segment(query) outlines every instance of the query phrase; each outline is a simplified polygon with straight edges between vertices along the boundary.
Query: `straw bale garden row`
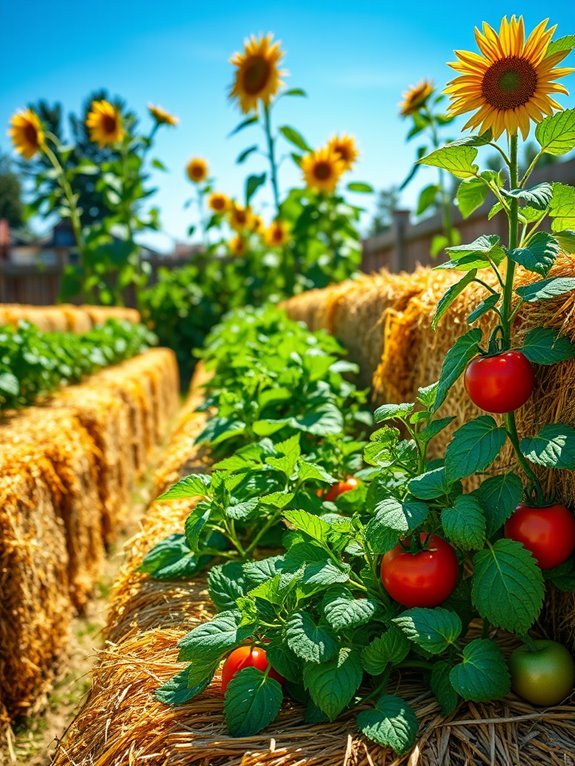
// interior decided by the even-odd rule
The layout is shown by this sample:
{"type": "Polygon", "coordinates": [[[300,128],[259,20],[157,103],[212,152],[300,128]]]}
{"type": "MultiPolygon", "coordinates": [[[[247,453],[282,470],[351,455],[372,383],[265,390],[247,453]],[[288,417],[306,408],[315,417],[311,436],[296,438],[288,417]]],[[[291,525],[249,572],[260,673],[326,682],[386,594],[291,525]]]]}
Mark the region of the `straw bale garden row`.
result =
{"type": "Polygon", "coordinates": [[[34,211],[59,210],[71,220],[80,260],[62,285],[65,303],[49,307],[0,305],[0,706],[2,758],[18,763],[18,733],[41,708],[66,659],[72,621],[87,609],[106,554],[132,530],[108,600],[107,619],[87,694],[51,756],[54,766],[322,765],[569,764],[574,759],[575,611],[575,187],[529,179],[541,159],[566,155],[575,148],[575,110],[558,104],[575,36],[560,37],[545,21],[527,33],[521,16],[476,31],[478,51],[456,51],[455,77],[442,96],[427,81],[407,92],[401,109],[412,136],[426,141],[416,165],[439,177],[423,201],[443,210],[444,233],[432,246],[439,265],[406,273],[360,274],[359,197],[372,189],[353,175],[357,144],[345,133],[314,150],[296,128],[276,123],[277,104],[306,94],[283,83],[283,50],[271,36],[252,37],[232,60],[234,80],[230,93],[243,114],[236,131],[261,136],[237,158],[241,165],[262,150],[270,163],[267,173],[247,175],[243,201],[221,193],[204,159],[195,157],[186,168],[200,208],[204,247],[195,263],[149,284],[135,244],[136,233],[156,225],[156,211],[147,209],[149,154],[157,129],[174,129],[177,118],[153,106],[147,135],[131,112],[102,98],[91,105],[86,123],[90,139],[110,152],[101,168],[68,144],[31,108],[15,114],[10,129],[15,148],[35,169],[34,211]],[[464,244],[454,223],[450,176],[463,218],[489,201],[492,216],[506,218],[508,237],[485,233],[464,244]],[[87,220],[74,184],[87,174],[110,211],[104,224],[87,220]],[[281,195],[279,147],[301,168],[302,186],[281,195]],[[268,183],[274,200],[273,218],[266,225],[256,210],[257,191],[268,183]],[[460,138],[441,143],[444,128],[471,111],[460,138]],[[145,487],[151,502],[134,525],[134,489],[145,487]],[[539,146],[528,167],[521,160],[520,147],[530,136],[539,146]],[[502,169],[487,169],[484,157],[496,150],[502,169]],[[129,294],[140,310],[122,307],[129,294]]]}

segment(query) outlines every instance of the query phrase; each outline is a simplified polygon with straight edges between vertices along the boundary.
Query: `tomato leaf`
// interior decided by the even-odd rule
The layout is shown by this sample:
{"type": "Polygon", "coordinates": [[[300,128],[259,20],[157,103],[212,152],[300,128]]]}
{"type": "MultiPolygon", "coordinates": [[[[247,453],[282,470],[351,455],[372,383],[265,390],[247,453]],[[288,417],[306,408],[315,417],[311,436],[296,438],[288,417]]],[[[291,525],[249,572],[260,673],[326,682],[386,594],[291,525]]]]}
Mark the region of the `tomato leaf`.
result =
{"type": "Polygon", "coordinates": [[[370,675],[377,676],[383,673],[389,664],[396,665],[402,662],[408,656],[410,649],[410,642],[400,629],[392,624],[383,634],[375,638],[362,650],[361,659],[363,667],[370,675]]]}
{"type": "Polygon", "coordinates": [[[383,695],[377,702],[374,709],[366,710],[359,713],[357,717],[357,724],[360,731],[370,739],[383,746],[390,747],[399,755],[408,751],[414,744],[418,728],[418,722],[415,713],[405,700],[399,697],[391,695],[383,695]]]}
{"type": "Polygon", "coordinates": [[[343,647],[339,651],[337,656],[327,662],[319,664],[308,663],[304,666],[303,675],[304,686],[308,690],[313,701],[327,716],[330,720],[334,720],[347,706],[353,698],[362,681],[363,673],[358,653],[352,649],[343,647]]]}
{"type": "Polygon", "coordinates": [[[419,500],[409,499],[402,501],[392,498],[385,498],[376,505],[374,521],[390,529],[400,532],[407,532],[417,528],[424,522],[428,515],[429,509],[427,505],[419,500]]]}
{"type": "Polygon", "coordinates": [[[447,353],[444,359],[438,384],[435,400],[433,404],[433,411],[437,411],[445,400],[449,391],[452,386],[463,372],[471,359],[477,355],[482,337],[482,331],[478,328],[474,328],[458,338],[457,340],[447,353]]]}
{"type": "Polygon", "coordinates": [[[241,563],[239,562],[230,561],[222,565],[217,565],[211,568],[208,577],[208,588],[211,599],[219,611],[233,609],[236,607],[236,599],[245,594],[245,580],[241,563]]]}
{"type": "Polygon", "coordinates": [[[511,260],[530,271],[538,273],[543,276],[546,276],[552,267],[559,252],[559,244],[556,238],[544,232],[538,232],[529,243],[528,247],[514,249],[509,251],[508,255],[511,260]]]}
{"type": "Polygon", "coordinates": [[[528,206],[536,210],[546,210],[553,196],[553,189],[551,184],[547,182],[543,182],[529,189],[521,189],[519,188],[508,190],[501,188],[502,195],[512,199],[516,199],[528,206]]]}
{"type": "Polygon", "coordinates": [[[222,611],[208,622],[199,625],[181,639],[178,644],[179,650],[178,661],[193,661],[196,657],[206,660],[218,658],[250,637],[252,632],[252,625],[240,625],[241,615],[237,610],[222,611]]]}
{"type": "Polygon", "coordinates": [[[504,658],[498,645],[490,639],[476,639],[468,644],[464,649],[462,662],[452,668],[449,674],[449,679],[453,688],[463,699],[478,702],[483,702],[504,697],[510,690],[511,686],[509,672],[504,658]]]}
{"type": "Polygon", "coordinates": [[[430,685],[433,692],[439,703],[442,713],[446,716],[452,715],[455,711],[459,701],[459,697],[452,685],[449,676],[451,669],[451,664],[445,660],[440,662],[435,662],[432,668],[430,680],[430,685]]]}
{"type": "Polygon", "coordinates": [[[279,682],[255,667],[244,667],[232,678],[227,687],[224,702],[224,715],[230,736],[243,737],[254,735],[263,729],[275,719],[280,711],[283,698],[282,686],[279,682]]]}
{"type": "Polygon", "coordinates": [[[486,298],[482,300],[468,316],[466,322],[471,324],[497,305],[500,300],[501,296],[500,294],[489,294],[486,298]]]}
{"type": "Polygon", "coordinates": [[[432,322],[432,329],[436,329],[437,325],[445,313],[456,299],[465,289],[469,284],[473,282],[477,274],[477,269],[474,268],[465,274],[460,280],[449,287],[438,303],[435,312],[432,322]]]}
{"type": "Polygon", "coordinates": [[[517,541],[506,539],[500,539],[491,546],[475,554],[474,559],[474,572],[472,584],[472,600],[480,615],[495,626],[517,633],[526,633],[538,616],[543,602],[544,584],[542,573],[533,556],[517,541]]]}
{"type": "Polygon", "coordinates": [[[393,619],[393,623],[398,626],[409,640],[430,654],[440,654],[456,641],[462,630],[462,624],[458,615],[454,612],[439,607],[437,608],[412,608],[402,613],[397,617],[393,619]]]}
{"type": "Polygon", "coordinates": [[[159,501],[171,499],[180,499],[207,496],[211,482],[211,477],[206,474],[192,474],[180,480],[158,498],[159,501]]]}
{"type": "Polygon", "coordinates": [[[158,701],[171,706],[179,706],[185,704],[203,691],[211,680],[211,676],[205,679],[203,682],[190,687],[188,683],[189,677],[189,668],[186,668],[176,674],[155,691],[155,696],[158,701]]]}
{"type": "Polygon", "coordinates": [[[454,507],[445,509],[441,513],[441,523],[446,536],[452,544],[465,551],[481,549],[484,545],[486,532],[486,519],[480,501],[472,495],[459,495],[455,500],[454,507]]]}
{"type": "Polygon", "coordinates": [[[173,534],[156,544],[146,555],[138,571],[147,573],[157,580],[172,580],[188,578],[196,574],[207,561],[208,557],[199,556],[197,552],[190,549],[183,534],[173,534]]]}
{"type": "Polygon", "coordinates": [[[326,521],[315,515],[304,510],[292,510],[284,512],[284,517],[292,526],[308,535],[319,542],[326,542],[330,531],[330,526],[326,521]]]}
{"type": "Polygon", "coordinates": [[[374,413],[374,419],[376,423],[382,422],[393,419],[406,417],[412,413],[415,405],[411,403],[392,404],[385,404],[377,408],[374,413]]]}
{"type": "Polygon", "coordinates": [[[497,424],[493,417],[484,415],[466,423],[455,432],[445,454],[445,465],[447,478],[451,481],[463,478],[479,471],[485,470],[495,459],[499,453],[507,437],[505,429],[497,424]]]}
{"type": "Polygon", "coordinates": [[[327,621],[335,631],[341,631],[346,629],[360,626],[368,623],[378,610],[378,605],[376,601],[370,598],[354,598],[353,594],[345,587],[333,592],[329,590],[326,595],[324,609],[324,613],[327,621]]]}
{"type": "Polygon", "coordinates": [[[575,428],[565,424],[550,424],[543,427],[537,436],[522,439],[520,444],[522,452],[528,460],[535,464],[549,468],[575,470],[575,428]]]}
{"type": "Polygon", "coordinates": [[[410,480],[408,487],[409,491],[416,497],[421,499],[428,500],[439,498],[449,494],[452,485],[447,479],[444,466],[422,474],[410,480]]]}
{"type": "Polygon", "coordinates": [[[550,365],[575,358],[575,346],[568,337],[562,334],[561,332],[549,327],[535,327],[526,334],[521,350],[531,362],[542,365],[550,365]]]}
{"type": "Polygon", "coordinates": [[[337,639],[331,628],[327,626],[317,625],[310,614],[305,611],[299,611],[292,614],[286,623],[285,633],[288,646],[296,655],[307,662],[320,663],[329,660],[336,655],[339,647],[337,639]]]}
{"type": "Polygon", "coordinates": [[[486,534],[488,538],[495,534],[511,516],[520,502],[523,494],[523,487],[520,477],[513,473],[505,473],[486,479],[473,494],[478,498],[485,513],[486,523],[486,534]]]}

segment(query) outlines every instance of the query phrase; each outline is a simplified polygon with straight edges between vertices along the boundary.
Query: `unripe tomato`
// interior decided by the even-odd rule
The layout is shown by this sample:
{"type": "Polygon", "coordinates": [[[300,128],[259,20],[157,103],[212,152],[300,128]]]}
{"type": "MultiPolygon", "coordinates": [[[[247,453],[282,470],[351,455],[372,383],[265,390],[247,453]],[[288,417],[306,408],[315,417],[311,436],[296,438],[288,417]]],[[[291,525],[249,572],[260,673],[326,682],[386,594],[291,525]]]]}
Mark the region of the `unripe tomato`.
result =
{"type": "Polygon", "coordinates": [[[551,640],[535,640],[532,648],[522,647],[515,650],[511,656],[509,663],[512,687],[515,692],[529,702],[536,705],[551,705],[558,704],[569,695],[575,684],[575,663],[570,653],[563,645],[551,640]]]}
{"type": "Polygon", "coordinates": [[[424,544],[427,538],[426,549],[411,553],[399,544],[384,555],[381,564],[381,579],[386,590],[394,600],[406,607],[436,607],[449,597],[455,588],[458,580],[459,572],[457,557],[452,546],[438,536],[420,533],[420,541],[424,544]]]}
{"type": "Polygon", "coordinates": [[[492,413],[506,413],[518,409],[528,400],[532,393],[534,385],[534,374],[532,365],[524,354],[518,351],[509,351],[491,356],[477,356],[467,366],[464,377],[465,387],[470,398],[479,408],[492,413]]]}
{"type": "Polygon", "coordinates": [[[545,507],[531,507],[521,503],[504,526],[505,537],[518,541],[533,554],[542,570],[551,569],[563,563],[575,551],[575,518],[563,504],[557,504],[545,507]]]}
{"type": "MultiPolygon", "coordinates": [[[[264,672],[269,666],[265,649],[254,646],[241,646],[230,653],[226,659],[222,668],[221,683],[222,692],[225,693],[228,685],[232,678],[241,670],[246,667],[254,667],[264,672]]],[[[271,668],[269,676],[283,684],[284,678],[271,668]]]]}
{"type": "Polygon", "coordinates": [[[359,480],[354,477],[350,477],[346,479],[333,484],[323,496],[323,499],[327,501],[333,501],[342,494],[357,488],[360,484],[359,480]]]}

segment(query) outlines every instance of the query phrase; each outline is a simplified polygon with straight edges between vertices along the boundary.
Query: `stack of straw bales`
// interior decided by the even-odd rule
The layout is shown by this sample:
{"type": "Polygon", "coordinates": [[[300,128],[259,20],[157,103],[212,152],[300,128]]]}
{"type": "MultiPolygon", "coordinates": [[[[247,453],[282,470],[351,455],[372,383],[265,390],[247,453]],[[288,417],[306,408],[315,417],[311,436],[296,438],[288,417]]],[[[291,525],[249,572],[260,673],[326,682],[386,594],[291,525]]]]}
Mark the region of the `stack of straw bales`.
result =
{"type": "MultiPolygon", "coordinates": [[[[203,576],[192,582],[157,582],[136,571],[150,547],[171,533],[180,532],[193,500],[152,503],[140,534],[129,544],[128,558],[113,592],[106,634],[108,641],[95,672],[91,693],[59,747],[52,766],[124,766],[130,763],[152,766],[190,766],[196,764],[219,766],[370,766],[432,766],[480,763],[565,766],[575,737],[575,727],[569,706],[539,711],[512,697],[499,704],[480,705],[468,704],[453,718],[445,720],[432,696],[417,678],[402,678],[402,690],[416,710],[422,726],[414,752],[399,758],[359,736],[350,714],[332,723],[305,724],[302,707],[286,701],[278,720],[259,735],[235,739],[226,735],[219,676],[200,697],[176,709],[155,701],[154,691],[184,666],[177,662],[177,641],[211,615],[203,576]]],[[[199,398],[194,383],[192,392],[156,479],[159,492],[183,474],[208,470],[207,455],[190,445],[205,423],[206,414],[192,412],[199,398]]],[[[510,640],[504,649],[509,652],[514,645],[510,640]]]]}
{"type": "Polygon", "coordinates": [[[168,421],[179,403],[178,369],[172,351],[154,348],[115,367],[102,371],[81,384],[60,391],[42,407],[34,407],[7,416],[0,426],[0,679],[0,698],[12,716],[28,711],[51,683],[57,660],[65,649],[71,618],[85,604],[96,579],[106,545],[110,545],[126,517],[133,483],[149,464],[153,450],[165,433],[168,421]]]}
{"type": "Polygon", "coordinates": [[[29,322],[44,331],[66,331],[80,333],[84,333],[97,324],[101,324],[110,319],[126,320],[136,324],[140,322],[140,315],[138,311],[130,308],[122,307],[78,306],[68,304],[53,306],[40,306],[20,304],[1,304],[0,309],[0,325],[16,325],[21,321],[29,322]]]}

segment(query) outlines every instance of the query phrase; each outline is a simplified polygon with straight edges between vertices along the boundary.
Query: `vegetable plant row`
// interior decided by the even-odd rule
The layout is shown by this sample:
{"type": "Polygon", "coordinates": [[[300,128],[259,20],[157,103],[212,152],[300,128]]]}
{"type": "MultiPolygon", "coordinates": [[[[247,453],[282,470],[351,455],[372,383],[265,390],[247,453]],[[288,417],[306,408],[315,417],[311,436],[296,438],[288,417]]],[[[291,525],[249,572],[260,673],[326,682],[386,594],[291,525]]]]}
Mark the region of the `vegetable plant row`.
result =
{"type": "Polygon", "coordinates": [[[30,405],[38,398],[52,392],[61,386],[79,382],[85,377],[109,365],[116,364],[140,353],[155,343],[155,337],[144,325],[122,320],[111,319],[83,334],[68,332],[43,332],[33,325],[23,322],[17,327],[7,326],[0,328],[0,411],[30,405]]]}

